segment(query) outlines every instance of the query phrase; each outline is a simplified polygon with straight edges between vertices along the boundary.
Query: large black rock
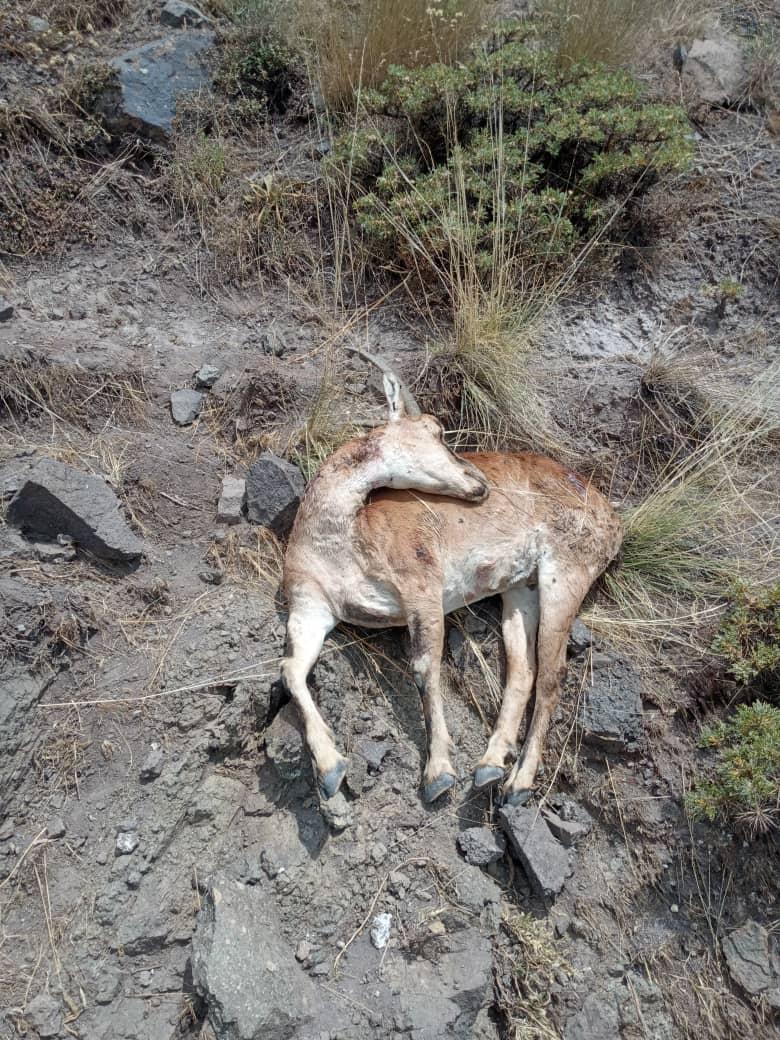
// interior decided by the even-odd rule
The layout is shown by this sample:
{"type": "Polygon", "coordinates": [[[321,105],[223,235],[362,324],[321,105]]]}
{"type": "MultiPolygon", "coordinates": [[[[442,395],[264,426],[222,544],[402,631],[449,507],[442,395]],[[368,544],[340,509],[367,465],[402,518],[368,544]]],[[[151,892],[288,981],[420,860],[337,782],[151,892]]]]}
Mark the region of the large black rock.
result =
{"type": "Polygon", "coordinates": [[[35,540],[55,540],[59,534],[70,535],[78,547],[102,559],[124,563],[136,562],[144,551],[143,543],[132,531],[120,513],[118,499],[104,480],[51,459],[45,458],[36,463],[9,504],[7,516],[8,522],[19,527],[26,536],[35,540]]]}
{"type": "Polygon", "coordinates": [[[207,54],[216,40],[213,32],[201,30],[179,32],[127,52],[112,60],[110,64],[116,75],[115,82],[107,88],[100,105],[103,116],[110,129],[119,132],[130,131],[140,133],[149,138],[164,141],[170,135],[179,95],[210,88],[212,80],[207,54]]]}
{"type": "Polygon", "coordinates": [[[302,474],[297,467],[270,452],[265,452],[250,465],[246,479],[246,493],[247,513],[250,521],[270,527],[278,536],[285,536],[292,524],[305,486],[302,474]]]}

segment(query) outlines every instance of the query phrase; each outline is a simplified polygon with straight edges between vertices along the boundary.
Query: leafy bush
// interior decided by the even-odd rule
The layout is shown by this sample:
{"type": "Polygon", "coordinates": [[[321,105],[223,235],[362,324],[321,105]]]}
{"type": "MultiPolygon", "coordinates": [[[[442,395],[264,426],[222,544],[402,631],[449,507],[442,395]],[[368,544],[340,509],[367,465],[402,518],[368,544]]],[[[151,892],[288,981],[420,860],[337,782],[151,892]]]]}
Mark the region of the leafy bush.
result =
{"type": "Polygon", "coordinates": [[[362,94],[372,128],[340,140],[328,166],[349,179],[358,222],[376,253],[394,268],[448,270],[467,253],[486,276],[493,270],[498,250],[517,281],[531,269],[559,269],[567,266],[584,243],[609,227],[611,237],[630,225],[624,200],[646,188],[659,174],[684,168],[690,155],[687,123],[680,108],[645,102],[640,84],[627,72],[610,72],[602,65],[581,63],[560,69],[552,53],[513,39],[458,66],[435,64],[417,69],[393,66],[379,89],[362,94]]]}
{"type": "Polygon", "coordinates": [[[780,710],[761,701],[739,707],[731,719],[703,729],[700,746],[715,750],[716,757],[712,779],[698,778],[694,789],[687,797],[687,807],[692,816],[713,821],[720,817],[749,825],[753,831],[764,831],[775,825],[774,820],[780,810],[780,710]]]}
{"type": "Polygon", "coordinates": [[[223,44],[221,58],[215,79],[218,86],[229,98],[246,106],[249,111],[256,111],[261,106],[274,113],[284,113],[298,83],[298,67],[302,60],[274,29],[260,24],[238,26],[229,32],[223,44]]]}
{"type": "Polygon", "coordinates": [[[712,645],[712,651],[725,659],[729,673],[740,683],[765,688],[768,692],[777,691],[780,674],[780,582],[772,587],[751,593],[745,586],[737,586],[732,607],[722,621],[719,631],[712,645]]]}

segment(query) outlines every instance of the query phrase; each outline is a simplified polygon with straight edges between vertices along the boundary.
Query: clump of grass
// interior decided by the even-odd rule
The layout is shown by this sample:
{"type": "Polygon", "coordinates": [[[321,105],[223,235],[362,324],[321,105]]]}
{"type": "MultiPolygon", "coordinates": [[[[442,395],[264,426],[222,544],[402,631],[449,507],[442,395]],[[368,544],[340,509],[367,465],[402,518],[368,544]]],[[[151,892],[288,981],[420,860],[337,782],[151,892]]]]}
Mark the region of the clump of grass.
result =
{"type": "Polygon", "coordinates": [[[206,554],[207,561],[233,581],[242,584],[250,584],[271,599],[275,598],[281,585],[284,556],[284,549],[279,540],[269,528],[257,526],[247,530],[229,529],[224,540],[212,544],[206,554]]]}
{"type": "Polygon", "coordinates": [[[701,746],[716,752],[711,779],[697,778],[694,788],[686,797],[686,806],[692,817],[713,821],[721,819],[747,828],[754,836],[775,827],[780,808],[780,709],[758,700],[751,705],[741,705],[731,718],[704,729],[701,736],[701,746]]]}
{"type": "Polygon", "coordinates": [[[326,102],[336,108],[350,106],[354,94],[365,88],[371,88],[382,82],[393,64],[412,68],[427,66],[434,62],[449,64],[460,60],[485,29],[486,6],[483,1],[445,0],[433,6],[425,0],[363,0],[356,5],[338,3],[328,7],[324,15],[309,14],[303,22],[303,29],[311,36],[319,82],[326,102]]]}
{"type": "Polygon", "coordinates": [[[120,373],[84,370],[47,362],[14,360],[0,364],[0,416],[26,419],[43,416],[87,428],[92,418],[142,417],[146,411],[147,396],[142,372],[120,373]]]}
{"type": "Polygon", "coordinates": [[[322,375],[316,398],[296,438],[297,443],[290,452],[291,458],[300,468],[306,481],[310,481],[321,465],[336,449],[360,433],[359,428],[342,416],[342,391],[336,376],[332,351],[328,350],[325,356],[322,375]]]}
{"type": "Polygon", "coordinates": [[[286,110],[294,90],[303,86],[299,70],[303,59],[287,41],[283,33],[280,15],[268,21],[253,12],[253,16],[242,20],[233,30],[229,30],[222,42],[219,63],[215,77],[215,83],[232,103],[242,105],[246,115],[257,117],[266,113],[280,114],[286,110]]]}
{"type": "Polygon", "coordinates": [[[776,29],[766,28],[752,41],[748,57],[748,81],[745,93],[747,105],[761,110],[777,107],[780,102],[780,35],[776,29]]]}
{"type": "Polygon", "coordinates": [[[498,1007],[511,1036],[521,1040],[559,1040],[559,1033],[549,1016],[550,990],[560,973],[570,973],[571,969],[557,948],[548,923],[529,914],[512,910],[506,912],[502,920],[502,930],[508,942],[497,947],[497,965],[495,975],[498,1007]]]}
{"type": "Polygon", "coordinates": [[[727,671],[740,684],[776,696],[780,685],[780,583],[764,589],[752,590],[743,585],[736,585],[729,609],[712,644],[711,650],[726,662],[727,671]]]}
{"type": "Polygon", "coordinates": [[[128,12],[129,0],[55,0],[44,6],[43,11],[52,24],[64,30],[88,31],[105,27],[114,24],[128,12]]]}
{"type": "Polygon", "coordinates": [[[763,377],[725,411],[706,411],[706,424],[694,426],[695,437],[685,438],[658,468],[639,501],[624,511],[625,537],[619,560],[605,575],[603,585],[609,602],[595,605],[588,612],[589,623],[613,637],[660,643],[666,640],[687,645],[707,621],[712,622],[730,599],[735,579],[761,584],[778,569],[778,556],[770,525],[764,517],[757,451],[776,427],[776,393],[763,377]]]}
{"type": "Polygon", "coordinates": [[[668,41],[679,39],[694,27],[707,8],[698,0],[659,0],[651,5],[639,0],[544,0],[539,11],[540,18],[545,22],[560,64],[567,65],[582,61],[600,61],[614,67],[639,59],[646,65],[648,53],[661,48],[668,41]]]}

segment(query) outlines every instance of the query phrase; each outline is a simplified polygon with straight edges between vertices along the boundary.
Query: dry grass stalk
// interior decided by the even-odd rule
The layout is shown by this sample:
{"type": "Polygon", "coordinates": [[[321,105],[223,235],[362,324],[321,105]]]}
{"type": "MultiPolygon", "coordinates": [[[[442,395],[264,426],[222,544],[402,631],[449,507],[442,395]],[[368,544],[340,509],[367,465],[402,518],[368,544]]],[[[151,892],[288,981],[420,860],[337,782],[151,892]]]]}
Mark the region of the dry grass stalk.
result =
{"type": "Polygon", "coordinates": [[[273,600],[277,595],[281,584],[284,553],[283,546],[270,529],[262,526],[253,527],[248,537],[250,544],[244,544],[245,535],[241,531],[229,529],[224,541],[213,543],[207,553],[207,559],[215,568],[223,572],[234,581],[250,585],[273,600]]]}
{"type": "Polygon", "coordinates": [[[507,910],[502,920],[502,928],[509,942],[496,947],[497,965],[495,976],[498,1008],[508,1028],[508,1035],[517,1040],[560,1040],[560,1034],[549,1017],[550,989],[559,973],[572,971],[558,950],[548,923],[529,914],[507,910]]]}
{"type": "Polygon", "coordinates": [[[424,0],[363,0],[356,6],[337,0],[337,3],[303,15],[301,28],[312,40],[317,75],[324,98],[333,107],[349,106],[354,94],[362,89],[376,86],[385,78],[389,65],[416,67],[438,62],[451,63],[463,54],[485,28],[486,8],[482,0],[466,3],[461,0],[433,5],[424,0]]]}

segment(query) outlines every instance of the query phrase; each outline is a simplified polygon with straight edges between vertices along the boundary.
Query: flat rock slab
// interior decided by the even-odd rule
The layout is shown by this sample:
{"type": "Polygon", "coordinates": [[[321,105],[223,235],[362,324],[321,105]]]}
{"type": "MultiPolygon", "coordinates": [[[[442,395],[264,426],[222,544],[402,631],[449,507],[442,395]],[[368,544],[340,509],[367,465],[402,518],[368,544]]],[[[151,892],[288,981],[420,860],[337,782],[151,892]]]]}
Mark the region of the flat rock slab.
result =
{"type": "Polygon", "coordinates": [[[271,452],[264,452],[250,465],[246,480],[247,511],[250,521],[267,526],[280,536],[286,535],[292,525],[305,485],[300,469],[271,452]]]}
{"type": "Polygon", "coordinates": [[[206,1004],[209,1024],[219,1040],[288,1040],[301,1036],[316,1017],[328,1018],[326,1000],[296,961],[293,950],[283,937],[269,898],[258,886],[249,886],[218,876],[213,881],[204,898],[192,944],[192,970],[194,987],[206,1004]]]}
{"type": "Polygon", "coordinates": [[[117,132],[132,131],[153,139],[165,141],[171,133],[178,98],[182,93],[211,88],[212,77],[206,53],[215,43],[215,33],[204,30],[189,30],[176,33],[125,53],[112,60],[110,64],[116,75],[116,82],[108,89],[101,102],[102,113],[109,128],[117,132]]]}
{"type": "Polygon", "coordinates": [[[231,525],[239,523],[242,518],[242,513],[246,495],[246,484],[244,479],[230,476],[224,476],[222,482],[222,486],[217,508],[217,522],[231,525]]]}
{"type": "Polygon", "coordinates": [[[7,521],[20,528],[25,536],[33,540],[54,540],[61,534],[70,536],[78,547],[102,559],[124,563],[136,562],[144,551],[143,543],[132,531],[120,513],[118,499],[103,479],[51,459],[41,459],[30,471],[8,508],[7,521]]]}
{"type": "Polygon", "coordinates": [[[618,751],[635,750],[639,745],[643,735],[642,684],[638,674],[626,661],[601,654],[594,656],[590,684],[586,689],[579,720],[584,741],[593,746],[606,751],[618,751]]]}
{"type": "Polygon", "coordinates": [[[542,815],[535,808],[503,806],[499,812],[499,821],[509,840],[511,850],[520,862],[535,891],[544,898],[552,898],[558,895],[564,887],[565,881],[572,871],[572,856],[555,838],[542,815]]]}
{"type": "Polygon", "coordinates": [[[486,866],[501,859],[506,849],[506,841],[503,835],[486,827],[473,827],[460,832],[457,837],[457,844],[466,861],[470,864],[478,866],[486,866]]]}
{"type": "Polygon", "coordinates": [[[732,978],[749,994],[756,995],[780,985],[780,957],[773,938],[770,938],[768,931],[755,921],[750,920],[730,933],[722,942],[722,949],[732,978]]]}

